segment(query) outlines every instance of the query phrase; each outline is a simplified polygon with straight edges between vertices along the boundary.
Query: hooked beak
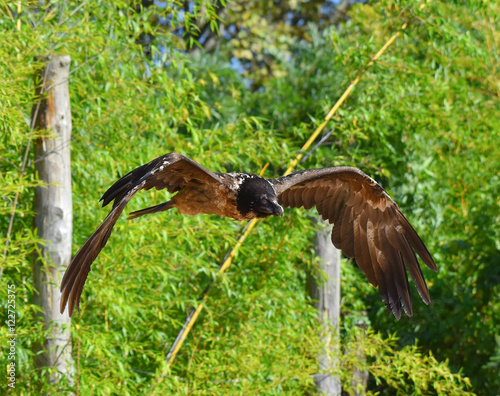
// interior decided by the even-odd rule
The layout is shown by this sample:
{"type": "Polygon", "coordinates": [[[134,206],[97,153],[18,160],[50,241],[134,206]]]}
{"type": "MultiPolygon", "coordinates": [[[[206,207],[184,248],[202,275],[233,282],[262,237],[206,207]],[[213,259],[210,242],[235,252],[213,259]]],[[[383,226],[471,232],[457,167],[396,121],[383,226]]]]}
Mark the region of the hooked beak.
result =
{"type": "Polygon", "coordinates": [[[259,207],[258,211],[264,215],[261,217],[266,217],[270,215],[279,216],[283,216],[284,212],[283,208],[276,202],[275,202],[270,201],[267,205],[259,207]]]}
{"type": "Polygon", "coordinates": [[[278,204],[276,204],[273,209],[273,215],[282,217],[284,213],[284,209],[278,204]]]}

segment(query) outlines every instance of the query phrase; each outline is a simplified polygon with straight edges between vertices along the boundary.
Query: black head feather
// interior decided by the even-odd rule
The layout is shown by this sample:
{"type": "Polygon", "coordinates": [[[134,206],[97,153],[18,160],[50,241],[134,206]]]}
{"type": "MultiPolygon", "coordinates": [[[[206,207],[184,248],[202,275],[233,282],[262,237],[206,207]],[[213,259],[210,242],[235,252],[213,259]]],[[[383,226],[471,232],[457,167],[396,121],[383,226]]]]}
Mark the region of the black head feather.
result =
{"type": "Polygon", "coordinates": [[[237,210],[244,215],[251,213],[254,213],[256,217],[267,217],[273,215],[283,216],[283,209],[278,203],[277,197],[273,187],[267,180],[259,176],[251,174],[238,174],[237,177],[239,182],[240,182],[237,195],[237,210]]]}

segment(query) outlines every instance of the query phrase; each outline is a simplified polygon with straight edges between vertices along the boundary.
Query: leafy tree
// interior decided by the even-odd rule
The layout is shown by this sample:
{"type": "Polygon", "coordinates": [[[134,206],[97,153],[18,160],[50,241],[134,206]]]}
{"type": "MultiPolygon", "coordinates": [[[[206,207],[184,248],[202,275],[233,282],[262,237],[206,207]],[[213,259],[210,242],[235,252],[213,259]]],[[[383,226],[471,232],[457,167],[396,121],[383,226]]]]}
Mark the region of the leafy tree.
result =
{"type": "MultiPolygon", "coordinates": [[[[284,66],[290,59],[292,46],[297,39],[311,41],[309,34],[309,23],[322,27],[335,25],[347,18],[346,12],[356,0],[327,1],[321,0],[298,1],[294,0],[271,0],[241,1],[189,1],[174,3],[158,3],[166,16],[153,18],[152,22],[169,35],[160,38],[145,31],[141,35],[140,41],[144,46],[147,54],[151,55],[150,48],[152,44],[160,48],[164,46],[169,47],[173,38],[177,47],[193,55],[197,55],[216,52],[220,56],[229,59],[232,65],[246,78],[252,90],[258,89],[267,79],[282,76],[284,72],[284,66]]],[[[154,1],[144,0],[141,7],[135,7],[138,11],[154,5],[154,1]]]]}
{"type": "MultiPolygon", "coordinates": [[[[230,40],[212,55],[185,53],[189,37],[197,37],[191,19],[177,2],[170,7],[145,7],[141,2],[26,3],[17,16],[17,3],[2,2],[0,56],[2,78],[0,116],[2,132],[0,229],[7,230],[16,192],[20,193],[0,286],[18,285],[17,356],[20,368],[16,392],[55,392],[54,385],[43,383],[42,375],[33,371],[31,345],[44,337],[33,318],[30,256],[37,241],[31,228],[33,188],[37,183],[30,161],[23,173],[20,164],[29,139],[48,132],[31,131],[27,124],[34,92],[31,76],[39,66],[33,59],[34,54],[66,53],[72,56],[71,92],[73,120],[74,246],[76,251],[108,212],[97,208],[97,201],[109,184],[135,166],[172,150],[185,154],[218,171],[259,171],[272,158],[265,176],[279,175],[330,106],[379,48],[406,21],[409,25],[383,58],[366,73],[346,105],[329,125],[335,134],[300,166],[357,165],[383,182],[422,235],[439,263],[440,275],[428,275],[433,303],[430,308],[415,300],[415,318],[395,322],[355,267],[346,262],[343,281],[344,379],[357,360],[347,352],[354,341],[366,347],[368,369],[374,378],[373,392],[465,394],[468,380],[458,373],[462,367],[479,394],[491,394],[498,386],[498,353],[494,352],[499,307],[497,270],[498,164],[498,101],[495,85],[498,6],[472,1],[464,4],[400,2],[385,1],[372,5],[356,5],[349,13],[351,20],[337,30],[310,26],[294,38],[283,26],[289,59],[261,82],[261,89],[252,93],[244,76],[229,67],[231,53],[239,44],[230,40]],[[351,324],[367,309],[369,322],[377,331],[362,337],[351,324]],[[188,29],[188,34],[175,32],[156,21],[164,19],[188,29]],[[149,58],[144,56],[144,36],[154,37],[148,48],[149,58]],[[470,170],[461,165],[468,160],[470,170]]],[[[173,212],[134,221],[119,220],[108,245],[94,264],[82,298],[82,313],[73,317],[73,338],[79,394],[199,393],[298,394],[313,390],[318,346],[316,314],[304,294],[306,268],[314,264],[310,245],[314,232],[304,210],[294,210],[283,219],[268,219],[249,237],[232,266],[211,293],[209,303],[170,371],[163,358],[190,308],[213,275],[218,264],[244,225],[214,216],[183,217],[173,212]]],[[[164,191],[139,194],[130,205],[130,212],[165,198],[164,191]]],[[[205,2],[196,10],[209,19],[215,3],[205,2]]],[[[238,14],[227,8],[228,17],[237,22],[238,14]]],[[[268,18],[262,11],[255,20],[268,18]]]]}

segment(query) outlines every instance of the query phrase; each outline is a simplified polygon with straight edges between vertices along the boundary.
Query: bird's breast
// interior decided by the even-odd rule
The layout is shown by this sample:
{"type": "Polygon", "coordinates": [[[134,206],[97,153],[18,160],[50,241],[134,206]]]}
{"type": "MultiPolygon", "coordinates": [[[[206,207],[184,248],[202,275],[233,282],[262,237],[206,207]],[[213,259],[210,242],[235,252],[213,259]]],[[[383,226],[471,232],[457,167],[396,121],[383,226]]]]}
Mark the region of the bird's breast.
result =
{"type": "Polygon", "coordinates": [[[210,188],[204,185],[200,185],[195,188],[184,188],[176,195],[171,199],[180,213],[188,215],[205,214],[215,214],[224,217],[228,217],[237,220],[247,220],[253,217],[244,216],[237,210],[236,193],[224,185],[221,185],[215,188],[210,188]]]}

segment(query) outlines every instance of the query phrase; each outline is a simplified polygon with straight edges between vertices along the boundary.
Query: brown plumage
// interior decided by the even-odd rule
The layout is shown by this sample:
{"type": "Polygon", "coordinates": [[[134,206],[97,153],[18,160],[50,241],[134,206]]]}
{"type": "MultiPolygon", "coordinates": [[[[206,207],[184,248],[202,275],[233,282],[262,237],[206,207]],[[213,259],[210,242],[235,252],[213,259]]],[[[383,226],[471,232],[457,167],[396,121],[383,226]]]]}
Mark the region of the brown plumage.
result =
{"type": "Polygon", "coordinates": [[[427,286],[414,251],[418,254],[425,264],[436,272],[437,268],[429,252],[416,232],[394,202],[380,185],[357,168],[347,167],[334,167],[301,171],[270,181],[274,187],[280,204],[286,207],[302,207],[309,209],[315,206],[322,218],[334,224],[331,238],[335,247],[342,250],[345,256],[353,258],[372,284],[378,286],[382,299],[399,320],[402,306],[408,316],[412,316],[412,303],[405,265],[422,299],[427,304],[431,303],[427,286]]]}
{"type": "Polygon", "coordinates": [[[170,201],[131,213],[131,218],[176,208],[183,214],[194,215],[199,213],[214,214],[239,220],[246,220],[283,214],[282,206],[311,208],[315,205],[320,215],[334,225],[332,233],[332,243],[348,257],[354,258],[372,284],[379,287],[382,299],[399,320],[402,307],[408,316],[412,316],[412,305],[406,267],[423,301],[428,304],[430,300],[428,289],[414,251],[418,254],[425,264],[433,270],[437,271],[434,261],[418,235],[383,188],[372,179],[358,169],[349,167],[335,167],[301,171],[280,178],[267,180],[256,175],[244,173],[217,173],[210,171],[188,158],[176,153],[171,153],[158,158],[134,170],[116,182],[101,198],[104,206],[114,201],[111,212],[74,257],[65,274],[61,286],[61,314],[69,302],[69,315],[72,316],[75,306],[79,311],[79,300],[92,263],[105,245],[113,227],[121,213],[134,194],[143,189],[166,189],[171,193],[176,193],[170,201]]]}

